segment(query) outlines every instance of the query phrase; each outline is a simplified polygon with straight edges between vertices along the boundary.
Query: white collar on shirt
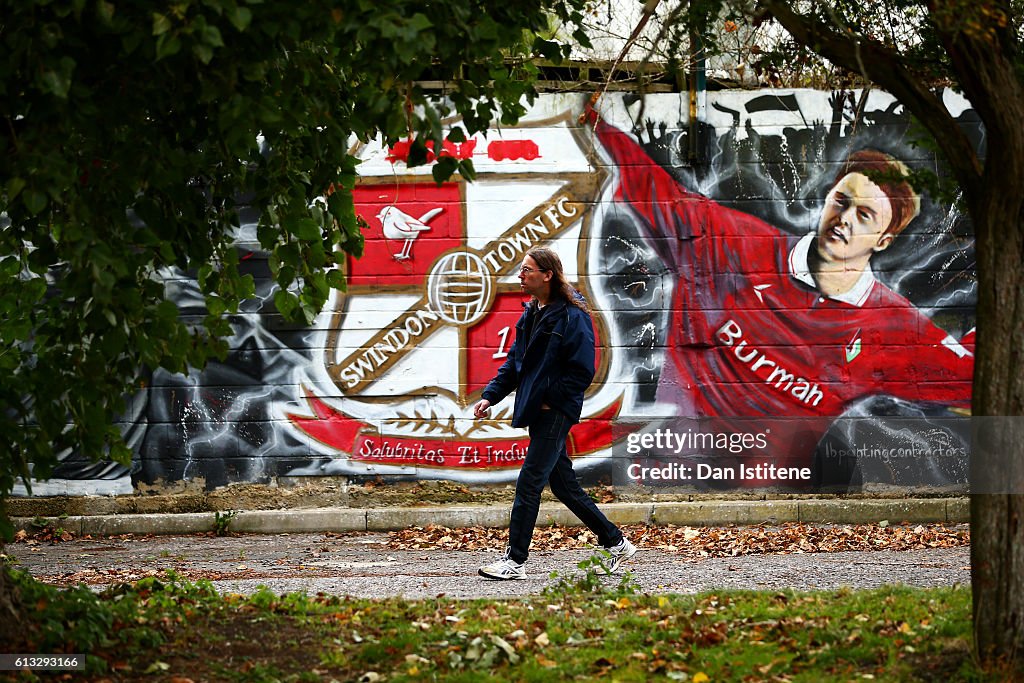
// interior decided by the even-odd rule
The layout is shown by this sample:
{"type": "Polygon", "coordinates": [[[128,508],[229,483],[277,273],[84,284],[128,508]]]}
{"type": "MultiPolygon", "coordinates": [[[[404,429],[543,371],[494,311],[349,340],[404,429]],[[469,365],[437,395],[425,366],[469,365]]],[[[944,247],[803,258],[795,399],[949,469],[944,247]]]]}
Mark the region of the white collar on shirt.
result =
{"type": "MultiPolygon", "coordinates": [[[[813,242],[817,233],[812,231],[802,237],[790,252],[789,257],[790,275],[795,279],[813,288],[818,289],[810,271],[808,259],[809,251],[813,246],[813,242]]],[[[828,298],[861,308],[866,301],[874,285],[877,282],[869,263],[853,287],[846,292],[828,298]]]]}

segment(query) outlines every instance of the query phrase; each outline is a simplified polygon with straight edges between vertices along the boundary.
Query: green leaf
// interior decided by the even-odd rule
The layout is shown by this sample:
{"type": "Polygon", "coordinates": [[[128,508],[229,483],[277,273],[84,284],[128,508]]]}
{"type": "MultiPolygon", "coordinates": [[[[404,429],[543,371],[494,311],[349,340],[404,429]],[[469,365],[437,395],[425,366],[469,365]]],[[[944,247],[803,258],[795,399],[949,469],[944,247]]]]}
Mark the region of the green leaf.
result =
{"type": "Polygon", "coordinates": [[[295,232],[295,236],[301,240],[317,240],[321,239],[321,225],[311,218],[303,218],[296,223],[295,232]]]}
{"type": "Polygon", "coordinates": [[[432,175],[436,183],[440,185],[450,179],[459,166],[458,162],[452,157],[442,157],[437,162],[432,169],[432,175]]]}
{"type": "Polygon", "coordinates": [[[543,56],[543,57],[556,63],[561,63],[562,59],[562,55],[561,46],[556,42],[537,37],[534,42],[533,48],[535,52],[543,56]]]}
{"type": "Polygon", "coordinates": [[[158,318],[165,321],[171,321],[176,320],[179,312],[177,306],[171,301],[164,300],[159,303],[156,309],[156,313],[158,318]]]}
{"type": "Polygon", "coordinates": [[[133,453],[122,441],[115,441],[111,446],[109,454],[109,458],[113,461],[127,467],[131,465],[133,453]]]}
{"type": "Polygon", "coordinates": [[[257,238],[263,248],[271,248],[277,240],[278,234],[278,227],[267,222],[261,221],[257,228],[257,238]]]}
{"type": "Polygon", "coordinates": [[[47,287],[46,282],[43,278],[34,278],[25,284],[25,293],[24,297],[27,301],[36,302],[40,301],[42,299],[46,292],[47,287]]]}
{"type": "Polygon", "coordinates": [[[29,213],[33,215],[37,215],[45,209],[47,202],[47,198],[46,194],[34,189],[26,190],[22,195],[22,200],[29,213]]]}
{"type": "Polygon", "coordinates": [[[233,11],[229,12],[228,17],[233,26],[240,32],[246,30],[252,21],[252,11],[244,7],[236,7],[233,11]]]}
{"type": "Polygon", "coordinates": [[[327,272],[326,279],[327,284],[331,287],[338,290],[345,291],[347,287],[347,280],[343,271],[336,269],[327,272]]]}
{"type": "Polygon", "coordinates": [[[96,8],[97,16],[103,24],[109,25],[113,20],[115,10],[115,6],[112,3],[105,0],[101,0],[97,3],[96,8]]]}
{"type": "Polygon", "coordinates": [[[329,294],[330,287],[327,281],[326,274],[321,271],[313,274],[307,278],[307,286],[314,290],[316,294],[315,300],[318,302],[324,301],[329,294]]]}
{"type": "Polygon", "coordinates": [[[283,290],[278,290],[274,296],[274,304],[279,313],[288,318],[295,310],[298,305],[298,299],[293,295],[283,290]]]}
{"type": "Polygon", "coordinates": [[[152,35],[157,36],[164,34],[172,28],[172,25],[170,21],[165,15],[154,12],[152,16],[152,35]]]}
{"type": "Polygon", "coordinates": [[[57,67],[43,70],[40,78],[43,91],[48,92],[61,99],[66,99],[72,82],[72,74],[76,64],[70,57],[62,57],[57,67]]]}
{"type": "Polygon", "coordinates": [[[423,14],[418,12],[409,19],[408,24],[409,28],[414,32],[421,32],[433,27],[435,25],[423,14]]]}
{"type": "Polygon", "coordinates": [[[0,278],[8,279],[11,278],[21,271],[21,264],[17,257],[11,255],[0,258],[0,278]]]}
{"type": "Polygon", "coordinates": [[[477,173],[472,159],[459,160],[458,167],[458,171],[460,175],[468,181],[476,181],[477,173]]]}
{"type": "Polygon", "coordinates": [[[227,305],[224,299],[216,296],[207,296],[206,301],[207,309],[210,315],[219,316],[226,312],[227,308],[227,305]]]}
{"type": "Polygon", "coordinates": [[[304,217],[289,222],[287,227],[290,232],[300,239],[305,240],[318,240],[321,236],[321,226],[312,218],[304,217]]]}
{"type": "Polygon", "coordinates": [[[209,64],[214,55],[214,51],[209,45],[198,44],[193,47],[193,52],[200,61],[204,64],[209,64]]]}
{"type": "Polygon", "coordinates": [[[205,26],[202,32],[202,41],[207,45],[214,47],[224,47],[224,44],[220,30],[215,26],[205,26]]]}
{"type": "Polygon", "coordinates": [[[209,263],[203,263],[198,269],[196,273],[196,278],[200,288],[207,289],[208,287],[207,283],[214,271],[213,265],[209,263]]]}
{"type": "Polygon", "coordinates": [[[181,42],[179,38],[173,34],[166,33],[159,36],[156,45],[156,61],[178,54],[181,48],[181,42]]]}
{"type": "Polygon", "coordinates": [[[294,282],[296,275],[296,270],[294,266],[289,264],[283,264],[279,269],[276,276],[276,280],[281,286],[285,287],[294,282]]]}
{"type": "Polygon", "coordinates": [[[253,276],[249,274],[245,274],[241,279],[238,293],[241,298],[246,299],[255,296],[256,289],[255,286],[255,280],[253,276]]]}
{"type": "Polygon", "coordinates": [[[7,201],[11,201],[17,197],[26,184],[25,180],[21,178],[15,177],[9,179],[6,186],[7,201]]]}

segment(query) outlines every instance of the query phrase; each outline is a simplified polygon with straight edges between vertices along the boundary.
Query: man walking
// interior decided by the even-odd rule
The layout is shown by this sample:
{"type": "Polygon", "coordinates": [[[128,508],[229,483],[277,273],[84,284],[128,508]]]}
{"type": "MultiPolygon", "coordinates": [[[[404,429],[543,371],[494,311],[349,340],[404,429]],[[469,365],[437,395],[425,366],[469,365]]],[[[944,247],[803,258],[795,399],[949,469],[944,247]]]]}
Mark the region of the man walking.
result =
{"type": "Polygon", "coordinates": [[[617,571],[622,562],[632,557],[637,550],[596,506],[579,484],[566,451],[566,440],[572,425],[580,420],[585,392],[595,374],[595,343],[592,323],[584,298],[566,281],[559,256],[552,249],[535,247],[525,254],[519,276],[523,292],[531,297],[516,326],[515,340],[504,363],[493,380],[488,384],[473,411],[478,419],[485,417],[491,406],[515,390],[516,395],[511,426],[529,428],[529,445],[517,482],[509,529],[509,544],[502,559],[479,569],[479,575],[496,580],[522,579],[544,486],[549,483],[553,494],[596,534],[599,542],[611,556],[606,568],[609,573],[617,571]]]}

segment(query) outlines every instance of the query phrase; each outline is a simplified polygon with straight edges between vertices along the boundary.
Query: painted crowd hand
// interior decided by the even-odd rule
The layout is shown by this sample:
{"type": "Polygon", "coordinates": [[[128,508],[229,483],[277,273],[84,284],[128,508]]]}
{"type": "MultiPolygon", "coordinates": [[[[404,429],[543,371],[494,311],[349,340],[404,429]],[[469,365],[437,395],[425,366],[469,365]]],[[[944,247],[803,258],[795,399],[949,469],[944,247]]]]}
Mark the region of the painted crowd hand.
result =
{"type": "Polygon", "coordinates": [[[597,123],[599,116],[596,110],[597,103],[601,100],[602,92],[594,92],[589,98],[582,111],[577,119],[579,126],[588,123],[597,123]]]}

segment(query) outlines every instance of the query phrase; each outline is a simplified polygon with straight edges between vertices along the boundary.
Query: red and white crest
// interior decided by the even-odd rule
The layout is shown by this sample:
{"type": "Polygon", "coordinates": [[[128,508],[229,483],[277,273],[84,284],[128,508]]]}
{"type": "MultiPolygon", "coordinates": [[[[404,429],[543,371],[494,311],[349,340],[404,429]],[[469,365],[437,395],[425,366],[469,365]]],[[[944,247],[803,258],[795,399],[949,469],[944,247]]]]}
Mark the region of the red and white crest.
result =
{"type": "MultiPolygon", "coordinates": [[[[503,129],[445,149],[441,154],[472,158],[479,175],[474,183],[456,180],[437,186],[426,167],[408,169],[402,160],[408,149],[369,146],[361,150],[360,183],[354,190],[356,210],[368,224],[364,257],[347,261],[347,292],[337,292],[322,319],[323,371],[301,380],[303,408],[286,413],[294,429],[310,438],[314,450],[334,457],[340,473],[413,473],[419,468],[442,468],[450,478],[475,479],[504,478],[522,463],[527,442],[525,431],[508,427],[512,397],[498,404],[488,420],[474,420],[471,407],[507,356],[524,300],[517,276],[524,253],[533,246],[546,245],[558,251],[570,282],[593,302],[589,269],[591,213],[603,180],[592,164],[569,113],[512,129],[503,129]]],[[[597,306],[593,316],[598,346],[598,373],[588,393],[582,423],[573,430],[569,445],[570,456],[608,454],[612,440],[611,424],[620,407],[622,394],[604,383],[608,373],[608,326],[597,306]]]]}

